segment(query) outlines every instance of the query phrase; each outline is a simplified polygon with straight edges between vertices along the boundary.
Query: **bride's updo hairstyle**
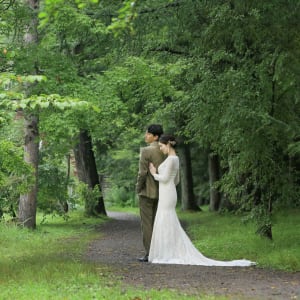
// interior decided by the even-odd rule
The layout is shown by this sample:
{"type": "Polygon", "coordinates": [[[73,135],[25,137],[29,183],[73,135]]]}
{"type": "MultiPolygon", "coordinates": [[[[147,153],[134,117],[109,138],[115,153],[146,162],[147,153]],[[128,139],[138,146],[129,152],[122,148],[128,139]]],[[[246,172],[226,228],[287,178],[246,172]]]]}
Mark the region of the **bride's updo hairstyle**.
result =
{"type": "Polygon", "coordinates": [[[169,144],[174,148],[176,147],[177,143],[174,136],[172,135],[164,134],[160,136],[159,141],[161,143],[166,145],[169,144]]]}

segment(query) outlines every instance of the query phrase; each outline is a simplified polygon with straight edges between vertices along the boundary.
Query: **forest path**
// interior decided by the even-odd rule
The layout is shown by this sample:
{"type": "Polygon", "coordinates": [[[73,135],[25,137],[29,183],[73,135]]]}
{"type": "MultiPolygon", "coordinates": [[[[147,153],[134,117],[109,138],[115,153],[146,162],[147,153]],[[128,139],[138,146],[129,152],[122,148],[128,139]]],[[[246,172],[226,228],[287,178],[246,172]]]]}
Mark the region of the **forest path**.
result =
{"type": "Polygon", "coordinates": [[[175,265],[162,265],[138,262],[137,258],[143,256],[143,250],[139,218],[133,214],[114,212],[109,212],[110,221],[99,227],[102,236],[90,243],[85,259],[107,266],[112,269],[114,274],[120,277],[124,284],[143,287],[147,289],[169,289],[177,291],[182,294],[196,295],[200,297],[204,295],[221,295],[229,297],[231,299],[245,299],[282,300],[295,299],[300,300],[300,272],[292,273],[262,269],[256,266],[247,268],[239,267],[213,267],[197,266],[175,265]]]}

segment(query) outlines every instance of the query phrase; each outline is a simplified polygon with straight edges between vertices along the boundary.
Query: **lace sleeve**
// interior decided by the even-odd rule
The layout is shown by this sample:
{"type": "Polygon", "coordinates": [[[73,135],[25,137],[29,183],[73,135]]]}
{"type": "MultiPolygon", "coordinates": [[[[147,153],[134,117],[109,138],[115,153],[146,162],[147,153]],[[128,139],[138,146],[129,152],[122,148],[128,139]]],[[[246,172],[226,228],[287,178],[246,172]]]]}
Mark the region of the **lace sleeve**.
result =
{"type": "Polygon", "coordinates": [[[155,174],[153,175],[155,180],[165,183],[169,181],[172,178],[174,178],[174,176],[177,172],[176,168],[176,164],[174,163],[173,159],[167,159],[164,163],[164,168],[159,172],[161,173],[155,174]]]}

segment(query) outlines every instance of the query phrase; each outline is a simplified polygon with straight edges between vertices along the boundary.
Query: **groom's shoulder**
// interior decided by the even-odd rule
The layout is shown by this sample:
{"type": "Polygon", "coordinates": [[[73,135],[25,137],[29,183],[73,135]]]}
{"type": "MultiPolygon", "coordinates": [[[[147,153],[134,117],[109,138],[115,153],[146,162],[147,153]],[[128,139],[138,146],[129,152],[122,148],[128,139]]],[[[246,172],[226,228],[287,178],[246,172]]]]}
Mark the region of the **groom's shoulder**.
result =
{"type": "Polygon", "coordinates": [[[144,147],[142,147],[140,148],[140,152],[143,154],[147,155],[148,154],[154,153],[159,151],[159,148],[157,146],[153,145],[148,145],[144,147]]]}
{"type": "Polygon", "coordinates": [[[141,147],[140,150],[140,151],[144,153],[148,153],[154,150],[154,147],[150,145],[146,145],[148,146],[141,147]]]}

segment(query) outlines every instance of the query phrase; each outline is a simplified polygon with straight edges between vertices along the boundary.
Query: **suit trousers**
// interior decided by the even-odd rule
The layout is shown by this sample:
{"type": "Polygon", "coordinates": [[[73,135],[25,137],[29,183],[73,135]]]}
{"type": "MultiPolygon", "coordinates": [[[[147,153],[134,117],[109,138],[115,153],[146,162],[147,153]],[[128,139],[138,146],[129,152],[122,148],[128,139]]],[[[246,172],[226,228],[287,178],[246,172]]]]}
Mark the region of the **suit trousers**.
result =
{"type": "Polygon", "coordinates": [[[158,199],[153,199],[143,196],[139,196],[139,203],[141,222],[141,229],[142,233],[143,243],[146,253],[146,255],[149,255],[151,240],[154,222],[157,209],[158,201],[158,199]]]}

